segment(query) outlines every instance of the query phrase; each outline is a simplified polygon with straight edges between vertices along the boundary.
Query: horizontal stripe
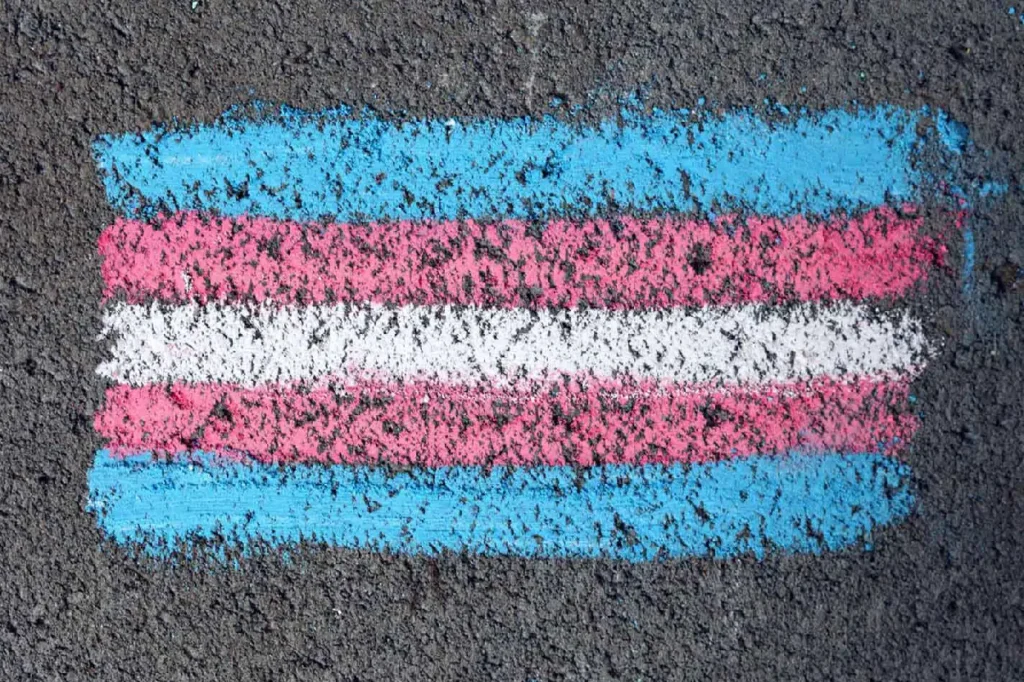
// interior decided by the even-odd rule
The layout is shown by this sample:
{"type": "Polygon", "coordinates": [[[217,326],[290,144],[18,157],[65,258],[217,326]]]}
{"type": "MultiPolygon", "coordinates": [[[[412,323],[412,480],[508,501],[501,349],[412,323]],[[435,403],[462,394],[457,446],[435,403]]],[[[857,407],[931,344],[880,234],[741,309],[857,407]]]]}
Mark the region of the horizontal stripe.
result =
{"type": "Polygon", "coordinates": [[[100,451],[89,474],[89,508],[96,513],[100,527],[117,542],[147,541],[144,548],[159,555],[178,540],[215,539],[277,545],[313,539],[339,546],[433,555],[446,550],[498,555],[608,557],[637,561],[689,556],[764,555],[767,549],[816,553],[865,542],[873,529],[908,515],[913,504],[908,468],[891,458],[875,455],[783,456],[689,466],[612,466],[581,470],[563,467],[412,470],[391,475],[383,468],[254,466],[211,463],[208,455],[196,455],[192,464],[152,462],[146,454],[124,462],[100,451]]]}
{"type": "Polygon", "coordinates": [[[555,215],[597,215],[611,211],[748,211],[770,215],[818,213],[920,199],[921,174],[914,168],[922,141],[916,129],[927,121],[926,113],[883,106],[871,109],[806,113],[782,122],[765,122],[746,110],[718,115],[659,111],[644,115],[628,113],[594,127],[577,120],[539,119],[439,119],[394,121],[343,109],[309,113],[286,110],[279,115],[254,118],[229,113],[213,124],[99,137],[93,148],[110,203],[122,214],[133,215],[142,209],[215,211],[224,215],[254,215],[300,220],[328,217],[347,223],[382,219],[543,218],[555,215]]]}
{"type": "Polygon", "coordinates": [[[458,465],[575,465],[701,462],[758,453],[853,451],[870,451],[909,439],[919,420],[907,411],[908,382],[861,379],[850,381],[821,380],[752,390],[690,387],[671,390],[612,382],[582,384],[569,381],[554,387],[537,385],[503,389],[417,383],[244,389],[220,385],[109,387],[105,406],[95,417],[95,428],[114,452],[207,450],[237,452],[264,462],[388,463],[436,467],[458,465]]]}
{"type": "Polygon", "coordinates": [[[119,219],[105,230],[99,240],[106,299],[124,293],[128,302],[251,301],[282,304],[374,301],[380,303],[544,307],[589,307],[619,309],[767,302],[807,301],[900,296],[942,259],[946,247],[918,234],[923,219],[881,207],[859,217],[837,216],[826,222],[809,221],[802,216],[785,220],[759,217],[708,222],[682,218],[598,220],[579,223],[552,221],[536,234],[527,223],[511,221],[495,224],[463,222],[362,225],[281,222],[259,217],[225,218],[187,212],[149,222],[119,219]]]}
{"type": "Polygon", "coordinates": [[[115,338],[110,358],[96,370],[114,381],[135,385],[164,382],[227,383],[244,386],[331,378],[379,380],[426,378],[448,383],[511,383],[524,379],[556,379],[564,374],[684,383],[766,383],[794,381],[821,375],[864,375],[911,371],[926,359],[926,342],[919,323],[904,311],[884,314],[863,306],[841,305],[826,307],[804,304],[783,309],[757,305],[732,308],[675,309],[646,312],[611,312],[599,310],[543,310],[363,305],[256,308],[190,304],[172,308],[117,304],[104,313],[105,334],[115,338]]]}

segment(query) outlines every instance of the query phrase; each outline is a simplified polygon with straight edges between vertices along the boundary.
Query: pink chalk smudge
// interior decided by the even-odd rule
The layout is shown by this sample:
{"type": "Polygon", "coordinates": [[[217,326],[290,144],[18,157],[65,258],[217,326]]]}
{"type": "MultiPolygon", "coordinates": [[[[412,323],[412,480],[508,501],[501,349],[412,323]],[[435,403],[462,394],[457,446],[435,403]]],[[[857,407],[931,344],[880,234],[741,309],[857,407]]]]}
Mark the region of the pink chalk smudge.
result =
{"type": "Polygon", "coordinates": [[[170,453],[196,449],[225,452],[263,462],[385,463],[434,467],[457,465],[577,465],[705,462],[749,455],[789,452],[873,452],[905,442],[918,427],[918,418],[906,410],[909,382],[900,378],[864,377],[847,380],[826,378],[754,389],[567,380],[557,383],[525,383],[512,388],[459,387],[427,382],[332,384],[328,382],[247,389],[226,385],[114,386],[107,390],[105,407],[95,416],[95,427],[116,455],[149,450],[170,453]]]}
{"type": "Polygon", "coordinates": [[[173,303],[246,300],[281,304],[362,301],[403,304],[460,304],[490,306],[640,308],[895,297],[905,293],[943,258],[946,249],[940,240],[919,235],[923,220],[910,205],[899,211],[881,207],[856,217],[837,215],[819,223],[805,218],[724,217],[709,223],[680,217],[550,222],[539,232],[523,222],[404,222],[381,224],[306,224],[255,217],[227,218],[187,212],[143,222],[118,218],[99,238],[106,301],[122,293],[131,304],[156,299],[173,303]]]}

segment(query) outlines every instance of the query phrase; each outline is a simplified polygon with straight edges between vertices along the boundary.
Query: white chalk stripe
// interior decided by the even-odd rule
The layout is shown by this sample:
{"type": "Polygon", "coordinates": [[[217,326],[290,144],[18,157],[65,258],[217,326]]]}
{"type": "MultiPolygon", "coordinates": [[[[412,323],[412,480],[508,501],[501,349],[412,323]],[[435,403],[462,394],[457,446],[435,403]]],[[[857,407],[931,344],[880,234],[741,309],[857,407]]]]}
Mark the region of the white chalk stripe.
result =
{"type": "Polygon", "coordinates": [[[329,377],[389,378],[416,377],[455,383],[508,382],[523,378],[540,379],[566,374],[684,382],[760,383],[790,381],[824,375],[901,373],[922,365],[929,350],[919,322],[903,310],[884,313],[853,304],[825,307],[808,304],[779,308],[757,305],[692,310],[678,309],[648,311],[485,309],[475,307],[350,305],[271,308],[188,304],[178,307],[116,304],[106,311],[104,335],[116,335],[111,358],[96,370],[114,381],[138,386],[155,382],[225,382],[245,386],[329,377]]]}

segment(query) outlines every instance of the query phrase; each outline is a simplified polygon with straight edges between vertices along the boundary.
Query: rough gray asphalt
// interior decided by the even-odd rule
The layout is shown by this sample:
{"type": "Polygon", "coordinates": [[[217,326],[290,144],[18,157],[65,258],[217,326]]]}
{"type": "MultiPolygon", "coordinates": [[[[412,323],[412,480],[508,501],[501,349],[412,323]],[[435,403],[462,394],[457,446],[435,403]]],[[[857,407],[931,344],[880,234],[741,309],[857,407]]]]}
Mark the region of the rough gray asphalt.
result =
{"type": "Polygon", "coordinates": [[[0,678],[14,680],[637,679],[1024,679],[1024,503],[1022,330],[1024,215],[1020,186],[1024,164],[1024,25],[1003,0],[795,1],[745,4],[737,1],[544,3],[486,2],[248,2],[169,0],[89,3],[3,0],[0,25],[0,678]],[[957,281],[961,255],[955,247],[946,281],[936,281],[921,303],[946,346],[915,387],[926,420],[909,457],[918,479],[920,508],[910,522],[877,535],[874,551],[722,562],[704,560],[635,565],[606,562],[464,558],[414,559],[304,546],[285,559],[249,558],[230,568],[139,559],[105,541],[84,509],[86,471],[98,444],[90,423],[104,387],[93,371],[100,358],[96,237],[110,218],[88,147],[99,132],[134,130],[171,119],[211,119],[230,105],[256,98],[310,108],[346,103],[426,115],[520,115],[545,111],[553,95],[606,112],[623,93],[640,93],[653,105],[691,106],[703,95],[714,107],[763,106],[764,100],[814,108],[877,103],[942,106],[968,125],[979,151],[969,162],[981,173],[1006,178],[1012,191],[979,208],[977,288],[965,297],[957,281]]]}

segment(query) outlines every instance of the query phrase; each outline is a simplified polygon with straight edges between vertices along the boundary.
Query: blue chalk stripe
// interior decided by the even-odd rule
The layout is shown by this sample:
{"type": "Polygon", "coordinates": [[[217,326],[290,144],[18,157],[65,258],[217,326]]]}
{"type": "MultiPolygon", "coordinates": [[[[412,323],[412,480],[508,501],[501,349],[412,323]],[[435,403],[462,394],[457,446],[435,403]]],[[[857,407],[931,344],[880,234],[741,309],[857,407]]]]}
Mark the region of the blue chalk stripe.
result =
{"type": "Polygon", "coordinates": [[[583,216],[624,211],[751,211],[768,215],[819,213],[919,199],[921,175],[913,168],[921,140],[915,128],[928,113],[883,106],[851,112],[840,110],[792,116],[785,122],[769,123],[746,111],[696,117],[685,111],[625,114],[595,127],[561,119],[438,119],[397,122],[341,109],[315,113],[284,110],[274,117],[256,120],[229,113],[213,124],[183,129],[155,129],[144,133],[103,136],[93,146],[109,200],[118,211],[130,215],[152,210],[206,210],[228,215],[252,214],[285,219],[375,220],[379,219],[544,218],[558,215],[583,216]]]}
{"type": "Polygon", "coordinates": [[[165,543],[222,535],[244,544],[257,539],[277,544],[315,538],[341,547],[385,549],[416,554],[436,554],[445,549],[492,555],[610,557],[642,562],[662,557],[762,555],[770,548],[794,553],[833,550],[865,541],[873,528],[905,518],[913,506],[909,468],[895,460],[878,454],[764,457],[702,465],[646,466],[609,466],[579,471],[568,468],[446,468],[389,474],[380,468],[247,465],[217,462],[210,453],[181,454],[174,463],[152,462],[147,453],[120,460],[101,450],[89,475],[90,505],[104,531],[120,543],[144,541],[148,551],[158,554],[168,551],[165,543]]]}

